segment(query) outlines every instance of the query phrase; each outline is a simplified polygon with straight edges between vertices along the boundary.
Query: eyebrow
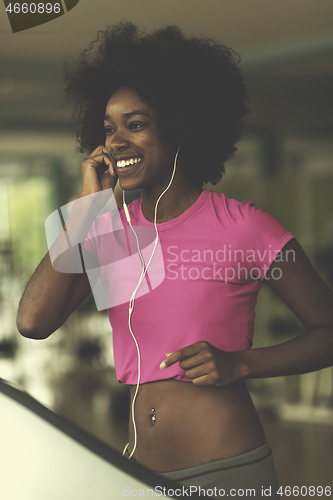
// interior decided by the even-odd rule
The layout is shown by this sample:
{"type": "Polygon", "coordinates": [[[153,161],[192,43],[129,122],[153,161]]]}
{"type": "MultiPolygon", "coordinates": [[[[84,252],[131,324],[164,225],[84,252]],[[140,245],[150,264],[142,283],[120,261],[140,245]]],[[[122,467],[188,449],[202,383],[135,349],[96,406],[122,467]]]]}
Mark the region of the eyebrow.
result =
{"type": "MultiPolygon", "coordinates": [[[[123,113],[123,115],[125,118],[129,118],[136,115],[141,115],[146,116],[150,118],[152,117],[147,113],[144,112],[140,110],[134,110],[134,111],[126,113],[123,113]]],[[[109,121],[110,120],[110,116],[108,113],[104,118],[105,121],[109,121]]]]}

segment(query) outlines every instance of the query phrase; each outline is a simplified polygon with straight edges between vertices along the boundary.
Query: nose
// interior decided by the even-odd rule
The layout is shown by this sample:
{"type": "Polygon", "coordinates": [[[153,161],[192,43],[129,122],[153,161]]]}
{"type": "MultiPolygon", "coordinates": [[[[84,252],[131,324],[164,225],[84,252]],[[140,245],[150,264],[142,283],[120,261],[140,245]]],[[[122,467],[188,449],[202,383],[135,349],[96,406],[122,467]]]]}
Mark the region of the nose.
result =
{"type": "Polygon", "coordinates": [[[129,147],[129,142],[126,136],[126,132],[118,129],[112,136],[111,143],[110,142],[111,148],[115,151],[120,151],[125,149],[129,147]]]}

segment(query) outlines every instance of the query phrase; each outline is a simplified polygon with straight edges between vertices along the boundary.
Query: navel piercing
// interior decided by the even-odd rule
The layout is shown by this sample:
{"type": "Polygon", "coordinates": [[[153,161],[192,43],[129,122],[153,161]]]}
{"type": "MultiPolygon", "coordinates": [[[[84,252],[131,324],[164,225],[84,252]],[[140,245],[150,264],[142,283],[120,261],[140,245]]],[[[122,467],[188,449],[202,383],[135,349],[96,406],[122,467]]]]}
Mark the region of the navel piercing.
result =
{"type": "MultiPolygon", "coordinates": [[[[156,415],[154,413],[151,417],[151,419],[154,423],[156,419],[156,415]]],[[[153,408],[150,410],[153,412],[155,412],[155,409],[153,408]]]]}

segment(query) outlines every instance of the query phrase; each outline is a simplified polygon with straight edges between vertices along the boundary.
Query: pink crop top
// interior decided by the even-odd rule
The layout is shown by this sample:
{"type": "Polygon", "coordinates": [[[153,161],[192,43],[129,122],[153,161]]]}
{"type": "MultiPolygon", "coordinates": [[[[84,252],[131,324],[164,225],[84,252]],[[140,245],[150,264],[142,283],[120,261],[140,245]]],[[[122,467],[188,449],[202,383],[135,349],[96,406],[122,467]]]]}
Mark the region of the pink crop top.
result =
{"type": "MultiPolygon", "coordinates": [[[[158,224],[160,246],[156,250],[146,277],[135,300],[131,324],[140,349],[141,369],[140,383],[172,378],[189,382],[178,363],[166,369],[160,369],[159,365],[165,358],[165,354],[199,341],[205,340],[221,350],[232,351],[249,349],[252,345],[257,294],[263,282],[263,278],[275,257],[288,241],[295,237],[272,216],[254,206],[252,202],[244,203],[228,198],[222,193],[204,190],[192,206],[173,220],[158,224]],[[154,259],[158,265],[154,267],[154,259]]],[[[118,382],[136,385],[138,376],[138,359],[136,347],[128,326],[128,314],[129,298],[139,280],[142,267],[141,263],[136,277],[130,267],[131,257],[139,259],[134,239],[122,208],[120,215],[123,228],[119,226],[119,214],[116,209],[96,219],[84,244],[84,248],[98,259],[105,296],[113,296],[118,283],[120,290],[125,282],[130,294],[117,301],[109,302],[108,313],[113,333],[114,358],[118,382]],[[122,262],[123,271],[114,271],[114,262],[122,262]],[[124,258],[124,248],[128,252],[124,258]]],[[[128,208],[133,226],[140,232],[148,230],[151,242],[155,236],[154,225],[143,216],[140,198],[131,203],[128,208]]],[[[146,264],[152,252],[152,246],[142,240],[142,245],[150,249],[144,255],[146,264]]],[[[275,280],[280,277],[277,269],[275,280]]]]}

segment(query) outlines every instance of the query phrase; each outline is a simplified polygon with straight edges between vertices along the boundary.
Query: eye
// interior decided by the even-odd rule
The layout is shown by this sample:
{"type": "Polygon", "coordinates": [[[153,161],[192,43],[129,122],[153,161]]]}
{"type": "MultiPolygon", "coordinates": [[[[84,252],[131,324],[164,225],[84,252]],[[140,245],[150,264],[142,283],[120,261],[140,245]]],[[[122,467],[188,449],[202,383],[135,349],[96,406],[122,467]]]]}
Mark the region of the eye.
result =
{"type": "Polygon", "coordinates": [[[131,130],[135,130],[143,128],[146,124],[142,122],[133,122],[129,124],[129,129],[131,130]]]}
{"type": "Polygon", "coordinates": [[[111,127],[109,127],[105,126],[104,128],[106,135],[112,135],[110,134],[114,133],[114,129],[111,127]]]}

